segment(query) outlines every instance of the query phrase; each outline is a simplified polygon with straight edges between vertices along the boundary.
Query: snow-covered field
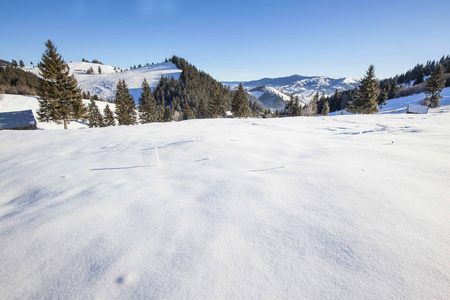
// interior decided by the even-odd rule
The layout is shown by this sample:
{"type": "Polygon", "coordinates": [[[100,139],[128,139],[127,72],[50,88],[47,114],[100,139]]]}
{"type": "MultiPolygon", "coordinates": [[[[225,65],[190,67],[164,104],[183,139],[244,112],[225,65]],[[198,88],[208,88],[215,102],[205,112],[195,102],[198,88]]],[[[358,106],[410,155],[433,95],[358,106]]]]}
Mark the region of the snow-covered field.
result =
{"type": "Polygon", "coordinates": [[[385,114],[271,119],[214,119],[78,130],[0,131],[0,299],[339,299],[448,299],[450,294],[450,106],[430,110],[428,115],[385,114]]]}

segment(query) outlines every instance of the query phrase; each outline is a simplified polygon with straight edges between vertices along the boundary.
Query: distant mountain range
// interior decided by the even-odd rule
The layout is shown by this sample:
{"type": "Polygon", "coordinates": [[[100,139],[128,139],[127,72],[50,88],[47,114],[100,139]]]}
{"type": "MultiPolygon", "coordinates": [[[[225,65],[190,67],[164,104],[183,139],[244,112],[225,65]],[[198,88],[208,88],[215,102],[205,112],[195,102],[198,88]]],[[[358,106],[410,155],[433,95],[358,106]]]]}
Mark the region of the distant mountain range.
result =
{"type": "MultiPolygon", "coordinates": [[[[322,76],[311,76],[291,75],[293,76],[274,78],[265,78],[252,81],[242,82],[243,85],[254,98],[258,99],[260,103],[269,108],[274,109],[280,109],[284,107],[286,101],[289,101],[290,95],[298,96],[300,101],[305,105],[310,102],[316,92],[320,94],[331,95],[337,90],[341,91],[355,88],[358,84],[358,80],[350,77],[342,78],[334,78],[322,76]]],[[[236,88],[240,82],[222,82],[223,84],[232,88],[236,88]]]]}
{"type": "MultiPolygon", "coordinates": [[[[137,103],[141,92],[141,84],[145,77],[149,83],[150,87],[155,87],[162,76],[179,78],[181,71],[172,63],[163,63],[151,65],[129,70],[121,71],[111,66],[96,63],[82,62],[69,62],[70,73],[75,75],[79,86],[83,91],[98,95],[101,99],[109,99],[114,97],[117,84],[120,78],[124,80],[137,103]],[[94,70],[94,74],[88,74],[87,70],[91,68],[94,70]],[[101,74],[97,73],[100,67],[101,74]]],[[[358,80],[349,77],[345,78],[333,78],[322,76],[308,76],[292,75],[292,76],[276,78],[265,78],[252,81],[242,82],[248,93],[248,98],[252,101],[256,101],[264,106],[273,110],[278,109],[283,109],[290,98],[290,95],[298,96],[301,103],[305,105],[309,103],[317,91],[321,94],[332,95],[337,88],[340,91],[354,88],[358,85],[358,80]]],[[[39,69],[35,67],[26,67],[22,69],[39,75],[39,69]]],[[[240,82],[222,82],[223,84],[232,88],[236,88],[240,82]]]]}

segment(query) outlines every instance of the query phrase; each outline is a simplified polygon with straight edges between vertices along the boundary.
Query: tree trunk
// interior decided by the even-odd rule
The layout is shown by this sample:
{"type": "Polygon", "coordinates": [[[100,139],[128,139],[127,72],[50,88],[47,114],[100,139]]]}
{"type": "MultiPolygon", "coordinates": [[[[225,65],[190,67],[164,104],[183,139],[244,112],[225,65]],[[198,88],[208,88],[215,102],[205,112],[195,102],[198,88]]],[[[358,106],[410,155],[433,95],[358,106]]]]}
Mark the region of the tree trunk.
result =
{"type": "Polygon", "coordinates": [[[64,118],[64,129],[68,129],[67,120],[68,119],[64,118]]]}

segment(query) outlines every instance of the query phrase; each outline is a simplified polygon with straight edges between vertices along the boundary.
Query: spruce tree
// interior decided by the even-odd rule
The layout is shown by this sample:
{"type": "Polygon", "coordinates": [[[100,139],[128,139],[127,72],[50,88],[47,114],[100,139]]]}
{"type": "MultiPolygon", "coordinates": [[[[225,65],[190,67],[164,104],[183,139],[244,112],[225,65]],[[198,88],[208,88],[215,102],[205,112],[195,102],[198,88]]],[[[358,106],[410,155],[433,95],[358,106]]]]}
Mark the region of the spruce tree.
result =
{"type": "Polygon", "coordinates": [[[184,120],[192,119],[194,118],[194,114],[190,107],[188,103],[186,102],[184,105],[183,109],[183,113],[182,118],[184,120]]]}
{"type": "Polygon", "coordinates": [[[115,100],[116,108],[115,112],[117,116],[118,124],[121,125],[133,125],[137,124],[136,105],[132,97],[124,80],[119,79],[115,96],[115,100]]]}
{"type": "Polygon", "coordinates": [[[163,118],[164,122],[171,122],[172,120],[172,113],[170,107],[166,107],[164,111],[164,116],[163,118]]]}
{"type": "Polygon", "coordinates": [[[25,65],[22,59],[21,61],[20,59],[19,64],[21,68],[25,67],[25,65]]]}
{"type": "Polygon", "coordinates": [[[431,73],[431,76],[427,79],[426,84],[427,91],[425,92],[427,96],[426,101],[426,102],[429,101],[429,106],[432,107],[439,107],[440,103],[439,102],[442,97],[440,93],[445,86],[445,79],[444,68],[440,63],[438,66],[437,64],[435,71],[431,73]]]}
{"type": "Polygon", "coordinates": [[[88,108],[88,112],[89,118],[88,116],[89,123],[89,127],[102,127],[103,125],[103,120],[100,111],[98,107],[93,99],[91,99],[88,108]]]}
{"type": "Polygon", "coordinates": [[[225,112],[224,109],[224,101],[221,89],[220,90],[220,85],[219,83],[215,83],[213,88],[211,92],[211,95],[209,103],[209,108],[210,114],[212,118],[215,118],[223,116],[225,112]]]}
{"type": "Polygon", "coordinates": [[[355,98],[355,109],[357,113],[369,114],[378,112],[377,100],[379,93],[379,84],[378,80],[375,76],[374,67],[372,64],[367,71],[365,77],[360,80],[360,84],[357,88],[355,98]]]}
{"type": "Polygon", "coordinates": [[[302,108],[299,102],[299,97],[297,96],[296,95],[295,100],[293,106],[293,114],[291,115],[296,116],[300,116],[302,112],[302,108]]]}
{"type": "Polygon", "coordinates": [[[67,129],[68,121],[82,119],[86,112],[86,109],[81,99],[81,91],[77,86],[77,82],[73,75],[69,77],[69,67],[64,61],[60,54],[58,54],[56,47],[49,39],[45,44],[47,48],[42,56],[42,60],[38,65],[40,71],[43,79],[37,91],[39,102],[38,119],[41,121],[53,121],[60,124],[62,121],[64,124],[64,128],[67,129]]]}
{"type": "Polygon", "coordinates": [[[142,124],[146,123],[155,122],[157,121],[156,106],[156,102],[153,96],[149,85],[145,77],[141,87],[142,89],[141,95],[139,99],[139,117],[140,121],[142,124]]]}
{"type": "Polygon", "coordinates": [[[92,67],[91,65],[90,69],[89,67],[86,73],[89,74],[93,74],[94,72],[93,68],[92,67]]]}
{"type": "Polygon", "coordinates": [[[110,109],[109,104],[107,104],[104,110],[104,116],[103,120],[104,126],[115,126],[115,120],[113,111],[110,109]]]}
{"type": "Polygon", "coordinates": [[[243,117],[247,117],[249,114],[249,110],[248,103],[242,83],[240,83],[233,99],[232,104],[232,112],[234,116],[239,118],[243,117]]]}
{"type": "Polygon", "coordinates": [[[288,116],[293,116],[294,108],[294,98],[292,94],[290,96],[290,100],[285,106],[285,115],[288,116]]]}
{"type": "Polygon", "coordinates": [[[98,74],[101,74],[102,72],[102,70],[100,66],[98,66],[98,74]]]}

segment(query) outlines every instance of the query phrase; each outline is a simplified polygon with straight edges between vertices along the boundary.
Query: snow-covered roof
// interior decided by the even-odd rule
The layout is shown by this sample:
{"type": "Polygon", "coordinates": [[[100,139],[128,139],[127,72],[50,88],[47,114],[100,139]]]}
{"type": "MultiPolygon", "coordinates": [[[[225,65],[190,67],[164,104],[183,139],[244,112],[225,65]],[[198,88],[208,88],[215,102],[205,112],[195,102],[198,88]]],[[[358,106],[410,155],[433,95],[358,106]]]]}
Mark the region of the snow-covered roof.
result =
{"type": "Polygon", "coordinates": [[[428,110],[428,106],[419,105],[413,104],[409,104],[407,108],[406,113],[423,114],[427,114],[428,110]]]}
{"type": "Polygon", "coordinates": [[[0,130],[5,129],[12,129],[30,126],[36,126],[37,123],[32,111],[33,110],[25,110],[23,111],[17,111],[0,113],[0,130]]]}

